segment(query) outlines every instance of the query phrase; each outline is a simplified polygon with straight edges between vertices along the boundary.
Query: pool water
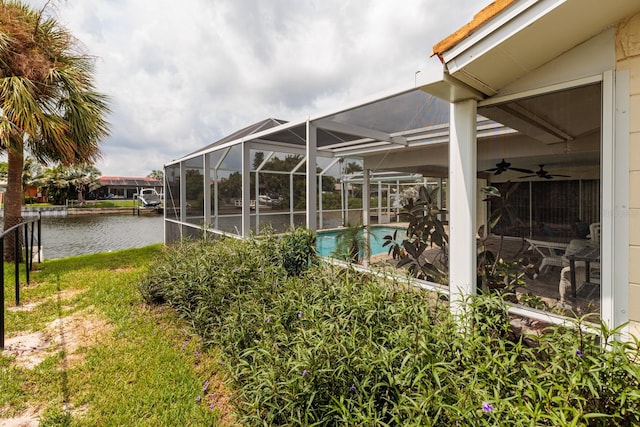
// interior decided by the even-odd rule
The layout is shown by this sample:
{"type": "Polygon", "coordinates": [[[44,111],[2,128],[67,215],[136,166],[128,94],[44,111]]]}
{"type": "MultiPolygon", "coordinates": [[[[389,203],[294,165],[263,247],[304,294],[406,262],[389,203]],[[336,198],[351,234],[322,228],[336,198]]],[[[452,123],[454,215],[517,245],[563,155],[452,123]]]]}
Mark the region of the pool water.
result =
{"type": "MultiPolygon", "coordinates": [[[[389,252],[389,247],[382,247],[385,241],[384,236],[393,234],[396,230],[398,231],[397,238],[400,241],[406,238],[406,229],[402,228],[387,226],[372,226],[370,229],[370,254],[375,255],[389,252]]],[[[336,239],[340,232],[340,230],[333,230],[331,231],[319,231],[317,235],[316,248],[318,252],[321,256],[330,257],[336,249],[336,239]]]]}

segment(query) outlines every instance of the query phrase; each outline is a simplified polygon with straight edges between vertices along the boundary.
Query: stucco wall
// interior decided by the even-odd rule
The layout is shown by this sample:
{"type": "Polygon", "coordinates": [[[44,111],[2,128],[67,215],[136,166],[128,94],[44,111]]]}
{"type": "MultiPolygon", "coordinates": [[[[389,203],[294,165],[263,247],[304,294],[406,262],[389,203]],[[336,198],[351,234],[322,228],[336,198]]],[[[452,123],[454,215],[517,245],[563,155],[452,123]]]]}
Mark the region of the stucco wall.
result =
{"type": "Polygon", "coordinates": [[[640,337],[640,14],[636,14],[620,23],[617,30],[616,41],[616,50],[617,70],[629,70],[630,78],[630,112],[629,116],[630,128],[630,146],[629,150],[630,174],[629,216],[629,280],[630,284],[629,295],[629,312],[631,323],[631,331],[636,337],[640,337]]]}

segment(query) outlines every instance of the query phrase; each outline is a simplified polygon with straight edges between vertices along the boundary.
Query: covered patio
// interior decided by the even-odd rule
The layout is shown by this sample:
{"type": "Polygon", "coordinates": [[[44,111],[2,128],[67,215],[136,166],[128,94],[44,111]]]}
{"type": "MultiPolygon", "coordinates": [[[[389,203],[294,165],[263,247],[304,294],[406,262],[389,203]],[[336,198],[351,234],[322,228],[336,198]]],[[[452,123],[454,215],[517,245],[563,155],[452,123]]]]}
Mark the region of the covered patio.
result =
{"type": "MultiPolygon", "coordinates": [[[[570,316],[592,313],[614,328],[629,320],[629,224],[615,219],[628,216],[629,186],[629,73],[616,70],[616,23],[640,10],[635,1],[618,0],[615,7],[598,1],[548,0],[539,2],[497,1],[454,34],[433,47],[445,70],[430,76],[417,73],[415,86],[297,121],[263,120],[165,166],[165,242],[171,242],[186,236],[231,234],[240,238],[261,233],[266,227],[281,231],[294,224],[318,231],[359,223],[366,227],[396,220],[402,193],[415,184],[439,187],[437,204],[448,230],[449,252],[445,284],[454,313],[463,309],[465,297],[477,293],[479,241],[498,240],[508,263],[509,245],[525,243],[534,276],[527,278],[527,290],[535,297],[561,301],[563,308],[513,305],[513,312],[560,323],[570,316]],[[583,20],[574,19],[586,8],[590,14],[583,20]],[[589,258],[581,252],[588,245],[589,258]],[[493,213],[502,210],[499,220],[493,213]]],[[[441,283],[422,283],[427,287],[442,290],[441,283]]]]}
{"type": "MultiPolygon", "coordinates": [[[[199,236],[203,232],[244,237],[270,229],[282,231],[294,224],[319,231],[357,224],[367,225],[399,222],[400,195],[408,189],[421,185],[439,188],[439,207],[448,213],[443,218],[454,237],[455,196],[452,186],[456,171],[450,165],[451,150],[461,149],[452,144],[451,112],[455,116],[457,106],[433,95],[447,82],[438,81],[362,102],[343,109],[296,122],[269,119],[249,127],[166,166],[165,236],[168,243],[186,236],[199,236]]],[[[516,246],[524,238],[568,244],[574,238],[581,238],[575,225],[598,222],[600,218],[600,104],[601,82],[593,81],[580,86],[519,101],[481,106],[475,118],[475,126],[468,131],[477,137],[477,145],[469,150],[478,152],[473,168],[473,209],[459,208],[473,227],[467,236],[474,237],[480,226],[485,226],[493,206],[483,201],[482,188],[492,186],[498,188],[507,182],[520,182],[518,188],[511,194],[510,205],[517,214],[517,222],[497,224],[491,232],[516,246]],[[566,133],[562,138],[552,123],[563,128],[566,133]]],[[[537,282],[530,281],[529,291],[551,300],[559,300],[560,268],[553,267],[542,272],[537,282]]],[[[586,305],[568,296],[564,302],[571,311],[573,303],[582,314],[586,305]]],[[[598,311],[599,292],[589,294],[593,311],[598,311]]],[[[451,242],[451,262],[460,257],[456,242],[451,242]]],[[[540,265],[543,259],[530,249],[529,254],[540,265]]],[[[474,238],[473,254],[477,251],[474,238]]]]}

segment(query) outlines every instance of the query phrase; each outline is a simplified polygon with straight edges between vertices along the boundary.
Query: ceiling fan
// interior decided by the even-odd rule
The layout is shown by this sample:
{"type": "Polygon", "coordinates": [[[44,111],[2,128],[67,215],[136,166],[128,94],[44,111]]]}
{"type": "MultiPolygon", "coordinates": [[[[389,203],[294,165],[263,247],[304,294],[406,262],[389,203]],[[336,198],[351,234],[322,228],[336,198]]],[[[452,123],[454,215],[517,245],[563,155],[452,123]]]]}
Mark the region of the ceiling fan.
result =
{"type": "Polygon", "coordinates": [[[569,175],[557,174],[550,174],[548,171],[544,170],[544,165],[541,164],[539,170],[535,171],[535,173],[531,175],[527,175],[519,177],[521,178],[525,178],[536,177],[547,179],[552,179],[555,177],[570,177],[569,175]]]}
{"type": "Polygon", "coordinates": [[[512,170],[517,171],[523,173],[534,173],[532,170],[519,168],[511,167],[511,163],[505,161],[505,159],[502,159],[502,161],[498,163],[496,163],[496,167],[495,168],[491,168],[486,170],[488,172],[494,172],[494,175],[498,175],[508,170],[512,170]]]}

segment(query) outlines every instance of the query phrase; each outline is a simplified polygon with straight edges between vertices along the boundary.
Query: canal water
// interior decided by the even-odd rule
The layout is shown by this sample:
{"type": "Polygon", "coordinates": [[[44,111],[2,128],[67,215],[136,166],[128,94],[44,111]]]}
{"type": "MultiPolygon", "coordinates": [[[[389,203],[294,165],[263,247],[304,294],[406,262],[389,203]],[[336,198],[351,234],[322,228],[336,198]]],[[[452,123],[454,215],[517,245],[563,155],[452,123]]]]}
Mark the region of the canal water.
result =
{"type": "Polygon", "coordinates": [[[72,215],[64,217],[42,217],[42,239],[45,259],[53,259],[76,255],[89,254],[129,248],[141,247],[156,243],[163,243],[163,215],[147,214],[139,216],[103,214],[101,215],[72,215]]]}

